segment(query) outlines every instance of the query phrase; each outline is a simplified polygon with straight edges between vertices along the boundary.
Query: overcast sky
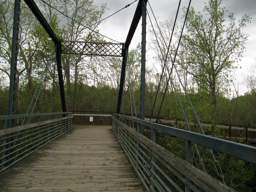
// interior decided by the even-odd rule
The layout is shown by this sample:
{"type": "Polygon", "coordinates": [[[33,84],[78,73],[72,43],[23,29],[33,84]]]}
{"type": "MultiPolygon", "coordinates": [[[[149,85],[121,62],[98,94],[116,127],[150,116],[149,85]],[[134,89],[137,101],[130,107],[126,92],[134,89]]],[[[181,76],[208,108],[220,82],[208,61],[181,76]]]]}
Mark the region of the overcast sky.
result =
{"type": "MultiPolygon", "coordinates": [[[[240,94],[243,94],[247,89],[247,79],[248,75],[254,75],[256,71],[256,53],[255,55],[256,45],[256,0],[223,0],[223,3],[227,10],[234,13],[236,17],[240,17],[245,14],[247,14],[252,17],[252,22],[246,27],[245,31],[249,37],[246,46],[246,50],[243,59],[238,64],[239,67],[233,72],[233,77],[236,88],[238,89],[240,94]]],[[[119,13],[110,19],[106,20],[105,22],[100,25],[100,32],[113,38],[119,41],[124,42],[132,19],[134,14],[137,3],[133,4],[133,5],[119,13]]],[[[162,22],[173,19],[177,8],[178,0],[149,0],[156,14],[159,21],[162,22]]],[[[106,4],[106,9],[105,13],[103,17],[108,15],[127,4],[133,0],[93,0],[97,5],[106,4]]],[[[131,45],[131,48],[135,48],[140,41],[141,29],[139,25],[131,45]]],[[[203,7],[207,0],[192,0],[192,6],[197,10],[202,10],[203,7]]],[[[152,59],[152,52],[149,51],[147,57],[148,61],[148,65],[151,65],[152,59]]],[[[187,4],[188,0],[183,0],[183,7],[187,4]]],[[[148,37],[149,44],[151,40],[150,34],[148,37]]],[[[148,44],[148,50],[150,47],[148,44]]]]}

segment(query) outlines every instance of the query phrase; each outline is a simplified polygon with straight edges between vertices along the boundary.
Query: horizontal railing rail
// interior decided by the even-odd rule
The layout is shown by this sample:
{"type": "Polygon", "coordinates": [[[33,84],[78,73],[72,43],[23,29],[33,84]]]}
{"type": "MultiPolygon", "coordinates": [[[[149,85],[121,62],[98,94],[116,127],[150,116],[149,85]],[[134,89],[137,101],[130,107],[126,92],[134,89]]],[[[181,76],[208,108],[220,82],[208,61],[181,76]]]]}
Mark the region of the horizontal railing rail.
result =
{"type": "Polygon", "coordinates": [[[69,112],[53,112],[49,113],[31,113],[33,114],[27,113],[23,114],[5,115],[0,115],[0,129],[7,128],[7,121],[10,125],[11,123],[11,127],[15,127],[18,126],[32,123],[42,121],[59,118],[64,116],[71,115],[71,113],[69,112]]]}
{"type": "MultiPolygon", "coordinates": [[[[236,141],[236,142],[240,142],[252,144],[256,144],[256,128],[248,125],[249,126],[246,126],[224,125],[218,124],[215,127],[215,134],[223,138],[236,141]]],[[[162,119],[157,120],[160,124],[164,124],[169,126],[173,126],[181,128],[185,128],[187,124],[186,123],[185,121],[178,120],[162,119]]],[[[212,131],[212,125],[208,123],[200,123],[200,127],[204,129],[206,133],[211,133],[212,131]]],[[[199,127],[197,123],[190,122],[189,125],[193,131],[199,131],[199,127]]],[[[156,119],[150,119],[154,121],[156,119]]]]}
{"type": "Polygon", "coordinates": [[[194,132],[186,130],[168,126],[150,122],[145,120],[142,120],[138,118],[125,115],[118,115],[118,118],[123,121],[137,123],[135,124],[140,125],[145,129],[151,130],[156,132],[176,137],[186,141],[189,141],[194,144],[198,144],[214,150],[229,154],[238,158],[249,162],[256,163],[256,147],[231,141],[220,138],[215,137],[194,132]]]}
{"type": "Polygon", "coordinates": [[[43,121],[38,122],[25,125],[16,126],[9,129],[4,129],[0,130],[0,173],[4,172],[4,171],[29,155],[36,150],[37,150],[52,141],[61,136],[70,132],[72,128],[72,121],[73,115],[65,115],[67,116],[54,119],[43,121]]]}
{"type": "MultiPolygon", "coordinates": [[[[234,130],[241,130],[241,131],[245,129],[246,128],[248,128],[248,131],[256,132],[256,129],[254,127],[246,126],[230,125],[226,125],[218,124],[217,123],[216,128],[221,129],[229,129],[230,127],[234,130]]],[[[164,119],[159,119],[160,122],[164,124],[174,124],[172,125],[178,124],[184,126],[187,124],[185,121],[180,120],[164,119]]],[[[210,129],[212,128],[212,125],[209,123],[201,123],[200,125],[205,128],[210,129]]],[[[191,122],[189,123],[193,128],[193,126],[197,126],[199,124],[191,122]]],[[[155,120],[157,119],[153,119],[151,120],[155,120]]]]}
{"type": "Polygon", "coordinates": [[[74,124],[91,125],[111,125],[112,123],[112,116],[111,114],[107,114],[89,113],[75,113],[73,114],[74,118],[74,124]]]}
{"type": "MultiPolygon", "coordinates": [[[[125,115],[115,114],[113,117],[113,131],[123,149],[140,178],[144,186],[147,191],[210,191],[235,191],[224,184],[206,173],[195,167],[188,161],[182,159],[163,147],[156,143],[156,136],[159,134],[172,136],[178,138],[187,142],[190,146],[188,149],[191,149],[193,144],[198,144],[213,150],[223,152],[247,161],[250,162],[255,163],[256,159],[256,148],[251,146],[245,145],[222,139],[185,130],[158,124],[125,115]],[[142,134],[145,130],[150,133],[149,137],[142,134]]],[[[190,152],[186,150],[186,154],[190,152]]]]}
{"type": "Polygon", "coordinates": [[[73,114],[76,118],[76,116],[79,117],[112,117],[112,115],[110,114],[104,114],[90,113],[86,114],[88,113],[75,113],[73,114]]]}
{"type": "Polygon", "coordinates": [[[27,113],[23,114],[7,115],[0,115],[0,120],[15,119],[20,119],[28,117],[40,117],[40,118],[44,117],[48,117],[55,116],[53,117],[67,115],[73,114],[69,112],[53,112],[51,113],[33,113],[31,114],[27,113]]]}

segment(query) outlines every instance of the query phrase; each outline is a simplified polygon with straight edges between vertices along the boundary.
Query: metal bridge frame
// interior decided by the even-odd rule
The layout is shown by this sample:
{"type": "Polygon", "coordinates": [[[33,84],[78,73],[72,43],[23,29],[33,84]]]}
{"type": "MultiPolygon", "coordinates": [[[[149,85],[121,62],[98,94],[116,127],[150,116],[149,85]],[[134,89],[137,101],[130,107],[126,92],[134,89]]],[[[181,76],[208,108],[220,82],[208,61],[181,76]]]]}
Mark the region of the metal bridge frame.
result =
{"type": "Polygon", "coordinates": [[[82,55],[89,56],[114,57],[122,57],[124,44],[122,43],[103,42],[91,41],[64,41],[63,44],[62,54],[69,54],[82,55]]]}
{"type": "MultiPolygon", "coordinates": [[[[160,192],[165,190],[172,191],[166,183],[170,184],[179,191],[183,191],[172,179],[170,172],[173,172],[174,176],[182,181],[186,191],[201,191],[200,189],[207,191],[233,191],[233,190],[194,167],[189,164],[192,150],[192,144],[201,145],[212,150],[228,154],[251,163],[256,163],[255,156],[256,152],[255,147],[236,143],[218,138],[159,124],[153,123],[143,120],[144,115],[145,75],[146,51],[146,8],[147,0],[139,0],[125,43],[117,46],[118,51],[111,52],[111,49],[117,45],[113,43],[81,42],[77,44],[82,45],[81,51],[69,50],[62,49],[62,43],[50,26],[33,0],[24,0],[37,19],[51,38],[55,44],[56,50],[56,60],[58,72],[60,94],[63,112],[66,112],[66,107],[63,76],[62,71],[61,56],[63,51],[64,54],[77,54],[103,56],[119,56],[123,57],[117,107],[117,113],[113,117],[113,127],[114,133],[120,144],[141,180],[145,188],[152,189],[157,188],[160,192]],[[141,65],[140,110],[140,119],[119,114],[121,111],[127,61],[129,47],[139,22],[142,17],[141,65]],[[189,145],[185,149],[185,161],[176,157],[164,148],[157,144],[157,135],[163,134],[184,140],[189,145]],[[102,48],[102,52],[97,52],[99,47],[102,48]],[[120,54],[120,46],[122,46],[121,56],[120,54]]],[[[49,116],[62,117],[37,123],[30,119],[27,120],[32,123],[11,129],[3,130],[0,134],[0,142],[2,146],[4,155],[0,159],[0,173],[41,147],[58,137],[71,131],[72,115],[68,113],[54,113],[52,114],[32,114],[36,121],[41,116],[47,119],[49,116]]],[[[16,82],[18,47],[19,24],[20,16],[20,6],[21,0],[15,0],[12,45],[12,49],[8,114],[6,117],[0,117],[0,119],[7,119],[7,127],[11,127],[15,121],[23,121],[27,118],[27,114],[23,115],[13,115],[15,111],[16,95],[16,82]]]]}
{"type": "MultiPolygon", "coordinates": [[[[18,46],[19,26],[21,7],[20,8],[21,2],[21,0],[15,0],[14,11],[13,33],[12,44],[11,64],[10,83],[9,93],[8,114],[9,116],[14,114],[16,110],[16,84],[17,68],[18,46]]],[[[56,59],[58,75],[59,83],[60,95],[61,99],[62,111],[65,112],[67,111],[66,106],[64,87],[64,83],[62,71],[61,56],[61,41],[57,36],[52,29],[36,4],[33,0],[24,0],[27,5],[37,19],[55,44],[56,50],[56,59]]],[[[7,127],[11,127],[12,125],[12,121],[7,121],[6,126],[7,127]]]]}
{"type": "MultiPolygon", "coordinates": [[[[122,57],[122,65],[118,97],[117,104],[117,113],[121,112],[122,101],[123,97],[123,92],[125,80],[126,67],[127,63],[129,47],[132,40],[137,27],[141,17],[142,19],[142,29],[141,52],[141,75],[140,98],[140,116],[143,120],[144,116],[144,109],[145,87],[145,75],[146,53],[146,10],[147,0],[139,0],[127,37],[125,43],[94,42],[83,42],[79,41],[73,42],[64,42],[64,48],[62,48],[62,42],[55,33],[34,1],[35,0],[24,0],[27,5],[37,19],[55,44],[56,50],[56,59],[59,83],[60,95],[61,99],[62,111],[67,112],[65,97],[63,74],[62,70],[61,55],[64,54],[78,54],[90,56],[103,56],[122,57]],[[73,45],[71,50],[70,45],[73,45]]],[[[15,0],[14,13],[13,32],[12,45],[11,62],[10,83],[9,92],[8,115],[13,115],[16,110],[16,97],[17,65],[19,33],[20,18],[21,6],[20,8],[21,0],[15,0]]],[[[11,127],[13,122],[7,121],[6,127],[11,127]]]]}
{"type": "Polygon", "coordinates": [[[122,57],[122,64],[120,80],[116,112],[121,113],[124,86],[125,82],[126,70],[127,61],[128,57],[129,47],[140,20],[142,17],[142,28],[141,51],[141,74],[140,97],[140,118],[144,119],[144,114],[145,92],[145,88],[146,84],[145,80],[146,62],[146,12],[147,0],[139,0],[132,22],[126,39],[125,43],[118,43],[100,42],[86,41],[82,42],[80,41],[64,42],[65,45],[63,49],[63,54],[75,54],[91,56],[103,56],[122,57]]]}
{"type": "Polygon", "coordinates": [[[119,89],[117,105],[117,113],[120,113],[121,111],[123,96],[124,83],[125,83],[126,68],[128,56],[129,47],[132,40],[137,27],[141,17],[142,19],[142,31],[141,52],[141,76],[140,97],[140,116],[143,120],[144,116],[144,112],[145,82],[145,74],[146,54],[146,10],[147,0],[139,0],[133,19],[126,39],[125,43],[124,43],[122,67],[121,72],[119,89]]]}

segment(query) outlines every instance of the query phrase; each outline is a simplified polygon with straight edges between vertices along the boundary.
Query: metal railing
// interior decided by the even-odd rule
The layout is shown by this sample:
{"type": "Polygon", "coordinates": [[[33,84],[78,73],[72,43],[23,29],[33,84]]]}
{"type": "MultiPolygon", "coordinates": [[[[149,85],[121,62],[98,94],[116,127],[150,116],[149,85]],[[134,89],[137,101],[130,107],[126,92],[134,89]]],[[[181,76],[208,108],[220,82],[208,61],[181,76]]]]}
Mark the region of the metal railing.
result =
{"type": "Polygon", "coordinates": [[[74,118],[73,120],[74,124],[92,125],[111,125],[112,123],[112,115],[110,114],[105,114],[81,113],[73,113],[74,118]]]}
{"type": "Polygon", "coordinates": [[[119,142],[122,148],[126,154],[144,186],[147,191],[204,191],[208,192],[225,191],[236,191],[189,163],[192,153],[192,145],[197,144],[213,150],[222,152],[239,158],[252,163],[256,163],[256,148],[254,147],[225,140],[205,135],[154,123],[133,117],[117,114],[113,115],[113,131],[119,142]],[[169,135],[184,140],[186,143],[186,161],[179,157],[178,157],[168,150],[156,143],[156,138],[158,134],[169,135]]]}
{"type": "Polygon", "coordinates": [[[40,148],[59,137],[70,132],[72,128],[72,121],[73,115],[66,115],[65,117],[61,117],[54,119],[42,121],[35,123],[28,124],[0,130],[0,173],[4,171],[29,155],[36,150],[40,148]]]}
{"type": "Polygon", "coordinates": [[[53,119],[59,118],[65,116],[72,114],[68,112],[53,112],[51,113],[35,113],[31,114],[27,113],[23,114],[7,115],[0,115],[0,129],[5,128],[6,121],[12,121],[12,123],[13,127],[27,124],[35,122],[43,121],[53,119]]]}
{"type": "MultiPolygon", "coordinates": [[[[256,128],[251,126],[246,126],[242,127],[242,126],[229,125],[225,125],[217,124],[215,134],[216,134],[220,137],[242,143],[251,144],[256,144],[256,138],[255,140],[256,134],[256,128]]],[[[162,124],[183,128],[187,127],[186,126],[186,122],[181,120],[160,119],[158,122],[162,124]]],[[[206,133],[211,133],[212,131],[212,125],[208,123],[201,123],[200,126],[204,129],[206,133]]],[[[198,126],[196,123],[190,122],[189,125],[193,131],[198,131],[198,126]]]]}

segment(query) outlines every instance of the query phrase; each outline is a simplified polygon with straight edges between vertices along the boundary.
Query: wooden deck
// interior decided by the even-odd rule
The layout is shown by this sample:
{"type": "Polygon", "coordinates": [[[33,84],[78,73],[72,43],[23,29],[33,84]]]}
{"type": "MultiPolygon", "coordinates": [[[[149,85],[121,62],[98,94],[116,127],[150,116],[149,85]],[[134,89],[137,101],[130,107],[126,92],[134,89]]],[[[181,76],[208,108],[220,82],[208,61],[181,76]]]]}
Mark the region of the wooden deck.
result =
{"type": "Polygon", "coordinates": [[[74,130],[72,134],[63,137],[50,144],[46,147],[35,153],[0,176],[0,191],[3,192],[88,192],[104,191],[119,192],[131,191],[136,192],[143,192],[142,187],[135,174],[129,162],[112,134],[111,126],[75,126],[74,130]]]}

